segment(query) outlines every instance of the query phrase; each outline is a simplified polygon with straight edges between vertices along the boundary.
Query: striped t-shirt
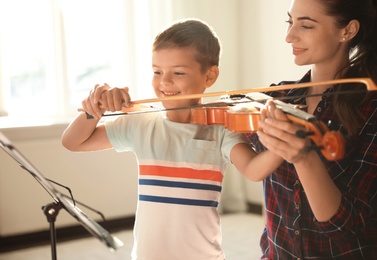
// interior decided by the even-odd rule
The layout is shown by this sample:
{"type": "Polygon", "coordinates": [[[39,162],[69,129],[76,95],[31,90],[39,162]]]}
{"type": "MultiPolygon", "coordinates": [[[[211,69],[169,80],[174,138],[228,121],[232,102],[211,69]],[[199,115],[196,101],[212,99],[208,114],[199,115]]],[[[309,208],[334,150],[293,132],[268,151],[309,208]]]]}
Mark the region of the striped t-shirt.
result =
{"type": "Polygon", "coordinates": [[[139,165],[139,195],[134,232],[134,246],[132,254],[133,258],[138,260],[151,259],[225,259],[221,247],[221,240],[220,219],[217,209],[219,202],[223,177],[228,163],[230,152],[234,145],[245,141],[242,135],[227,131],[223,126],[207,126],[172,122],[165,118],[159,112],[139,115],[127,115],[106,123],[106,128],[109,139],[116,151],[132,151],[136,154],[139,165]]]}

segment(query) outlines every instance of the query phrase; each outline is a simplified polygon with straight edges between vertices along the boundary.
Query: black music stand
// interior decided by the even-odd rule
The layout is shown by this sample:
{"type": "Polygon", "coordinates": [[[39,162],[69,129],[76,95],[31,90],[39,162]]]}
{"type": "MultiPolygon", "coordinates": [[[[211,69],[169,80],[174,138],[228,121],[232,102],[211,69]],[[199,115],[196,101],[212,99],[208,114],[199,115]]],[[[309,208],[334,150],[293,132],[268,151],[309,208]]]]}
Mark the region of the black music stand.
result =
{"type": "Polygon", "coordinates": [[[81,225],[94,236],[98,238],[102,242],[112,251],[114,251],[123,246],[123,242],[112,235],[95,221],[91,219],[66,196],[60,192],[24,157],[4,134],[0,130],[0,147],[8,153],[13,159],[19,163],[21,167],[30,173],[43,187],[50,195],[53,198],[54,202],[42,207],[43,211],[46,216],[50,226],[51,251],[53,260],[57,260],[56,251],[56,238],[55,221],[60,209],[64,209],[77,220],[78,220],[81,225]]]}

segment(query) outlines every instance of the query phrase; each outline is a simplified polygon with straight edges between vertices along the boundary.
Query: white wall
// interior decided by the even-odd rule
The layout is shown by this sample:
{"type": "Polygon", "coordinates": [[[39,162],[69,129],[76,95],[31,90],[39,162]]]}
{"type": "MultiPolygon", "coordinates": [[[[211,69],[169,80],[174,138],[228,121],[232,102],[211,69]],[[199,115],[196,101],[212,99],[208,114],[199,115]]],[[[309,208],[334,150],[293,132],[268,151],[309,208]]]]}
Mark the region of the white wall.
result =
{"type": "MultiPolygon", "coordinates": [[[[288,17],[287,13],[291,0],[259,0],[255,1],[245,0],[239,0],[239,52],[237,56],[239,57],[239,71],[238,76],[240,84],[240,88],[245,89],[266,87],[273,83],[277,83],[283,80],[297,80],[301,78],[308,69],[308,67],[299,67],[294,64],[291,46],[285,42],[285,36],[287,25],[286,21],[288,17]]],[[[245,181],[247,201],[254,203],[261,203],[263,197],[262,184],[245,181]]]]}
{"type": "MultiPolygon", "coordinates": [[[[299,79],[307,69],[298,67],[294,65],[290,47],[284,40],[287,16],[290,0],[189,0],[164,0],[173,4],[171,16],[159,15],[165,18],[156,24],[156,30],[166,23],[180,18],[195,17],[205,20],[213,27],[222,41],[223,51],[220,68],[220,79],[208,92],[264,87],[282,80],[292,80],[299,79]]],[[[113,151],[100,152],[85,154],[74,154],[63,149],[60,144],[60,136],[66,125],[14,128],[0,130],[4,132],[40,171],[47,177],[70,187],[77,199],[103,212],[108,218],[133,215],[135,208],[137,188],[136,179],[137,166],[134,154],[119,154],[113,151]]],[[[0,149],[0,235],[8,235],[49,228],[40,206],[53,202],[30,175],[19,167],[0,149]]],[[[241,178],[234,180],[235,173],[226,178],[227,201],[246,197],[249,202],[262,203],[263,196],[261,183],[252,183],[241,178]],[[231,190],[232,184],[238,187],[231,190]],[[240,190],[239,185],[245,185],[240,190]],[[246,189],[246,195],[242,192],[246,189]]],[[[72,218],[64,212],[58,216],[57,226],[61,226],[76,223],[72,218]]]]}
{"type": "MultiPolygon", "coordinates": [[[[137,190],[137,166],[134,154],[117,153],[112,150],[102,152],[84,153],[72,153],[62,147],[60,141],[61,134],[67,125],[56,125],[54,126],[30,127],[11,129],[0,129],[12,142],[15,147],[47,178],[69,187],[72,191],[74,198],[103,213],[107,219],[129,216],[133,216],[136,208],[137,190]]],[[[37,181],[4,151],[0,148],[0,235],[4,236],[49,229],[49,225],[41,207],[54,201],[37,181]]],[[[76,220],[65,211],[61,210],[56,221],[56,226],[60,227],[68,225],[77,224],[76,220]]],[[[79,205],[82,210],[95,220],[101,220],[98,216],[86,208],[79,205]]],[[[69,194],[65,189],[57,187],[62,193],[69,194]]]]}

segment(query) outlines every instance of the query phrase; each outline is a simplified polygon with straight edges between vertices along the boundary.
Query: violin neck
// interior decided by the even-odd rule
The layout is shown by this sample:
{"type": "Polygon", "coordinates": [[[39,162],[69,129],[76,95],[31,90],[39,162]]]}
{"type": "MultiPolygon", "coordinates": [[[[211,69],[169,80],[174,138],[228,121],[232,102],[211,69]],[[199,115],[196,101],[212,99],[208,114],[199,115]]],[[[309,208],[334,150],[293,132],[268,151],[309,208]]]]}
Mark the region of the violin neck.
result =
{"type": "Polygon", "coordinates": [[[297,106],[292,104],[286,103],[279,100],[274,99],[272,97],[265,94],[263,93],[256,92],[252,93],[248,93],[247,96],[254,101],[264,104],[269,100],[273,99],[273,100],[276,106],[284,112],[295,117],[299,118],[308,122],[315,120],[315,116],[297,108],[297,106]]]}

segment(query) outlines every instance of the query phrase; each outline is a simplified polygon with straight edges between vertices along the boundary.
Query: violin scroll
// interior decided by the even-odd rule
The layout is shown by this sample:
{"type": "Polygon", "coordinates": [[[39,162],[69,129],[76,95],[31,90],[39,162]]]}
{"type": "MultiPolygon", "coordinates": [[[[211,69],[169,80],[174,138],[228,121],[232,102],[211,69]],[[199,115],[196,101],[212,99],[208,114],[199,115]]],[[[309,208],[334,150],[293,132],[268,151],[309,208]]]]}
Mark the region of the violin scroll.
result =
{"type": "Polygon", "coordinates": [[[325,158],[330,161],[334,161],[342,159],[344,157],[345,149],[345,139],[341,132],[337,131],[330,131],[324,123],[320,121],[309,122],[293,116],[287,115],[290,120],[305,126],[306,132],[298,131],[295,135],[302,138],[308,137],[314,144],[314,148],[320,151],[325,158]]]}

